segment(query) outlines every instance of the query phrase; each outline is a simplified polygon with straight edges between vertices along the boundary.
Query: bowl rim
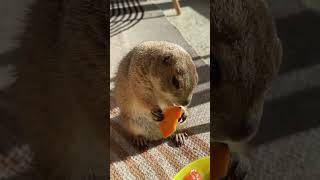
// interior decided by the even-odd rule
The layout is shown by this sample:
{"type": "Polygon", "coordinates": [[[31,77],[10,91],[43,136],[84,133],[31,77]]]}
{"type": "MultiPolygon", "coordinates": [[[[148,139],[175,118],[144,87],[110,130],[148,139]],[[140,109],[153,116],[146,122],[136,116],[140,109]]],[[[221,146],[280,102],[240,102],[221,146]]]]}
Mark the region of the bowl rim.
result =
{"type": "Polygon", "coordinates": [[[210,170],[210,156],[205,156],[203,157],[202,157],[191,162],[183,167],[177,172],[173,178],[173,180],[178,180],[178,176],[181,176],[183,171],[189,167],[194,165],[195,164],[196,164],[202,161],[206,161],[209,160],[209,172],[210,170]]]}

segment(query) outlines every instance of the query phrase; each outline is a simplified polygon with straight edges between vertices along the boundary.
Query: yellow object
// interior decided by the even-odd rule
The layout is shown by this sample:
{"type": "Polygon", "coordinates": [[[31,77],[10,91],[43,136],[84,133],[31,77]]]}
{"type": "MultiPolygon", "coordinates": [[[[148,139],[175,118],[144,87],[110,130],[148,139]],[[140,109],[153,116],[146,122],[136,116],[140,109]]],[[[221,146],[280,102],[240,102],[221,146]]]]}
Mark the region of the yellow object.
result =
{"type": "Polygon", "coordinates": [[[213,165],[213,180],[219,180],[227,175],[228,167],[229,167],[230,155],[230,151],[228,145],[221,143],[214,142],[212,147],[213,165]]]}
{"type": "Polygon", "coordinates": [[[200,173],[201,177],[202,180],[210,180],[210,156],[207,156],[200,159],[194,161],[190,163],[179,171],[174,177],[173,180],[182,180],[189,174],[191,170],[195,169],[196,171],[200,173]]]}
{"type": "Polygon", "coordinates": [[[164,113],[164,119],[160,122],[159,127],[162,134],[164,138],[166,138],[170,136],[176,129],[177,124],[179,119],[182,115],[182,108],[179,106],[174,106],[167,108],[164,113]]]}

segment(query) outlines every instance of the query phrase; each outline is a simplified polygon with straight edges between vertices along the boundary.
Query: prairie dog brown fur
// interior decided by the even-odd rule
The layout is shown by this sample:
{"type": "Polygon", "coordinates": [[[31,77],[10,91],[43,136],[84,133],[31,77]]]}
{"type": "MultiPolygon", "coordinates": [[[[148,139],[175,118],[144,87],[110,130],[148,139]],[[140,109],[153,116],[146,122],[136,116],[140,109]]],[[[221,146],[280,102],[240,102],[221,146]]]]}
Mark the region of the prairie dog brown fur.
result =
{"type": "MultiPolygon", "coordinates": [[[[8,89],[8,104],[10,104],[10,119],[20,132],[13,132],[23,136],[18,142],[29,146],[33,156],[27,156],[32,160],[30,169],[24,172],[15,170],[14,175],[19,176],[8,178],[13,179],[51,180],[62,179],[78,180],[93,175],[102,177],[101,168],[104,174],[107,160],[106,145],[107,137],[105,112],[104,108],[106,104],[105,72],[106,62],[106,47],[98,37],[105,37],[105,6],[106,2],[102,0],[93,1],[81,0],[56,1],[40,0],[35,0],[27,11],[27,15],[24,20],[25,26],[21,34],[16,35],[20,46],[11,53],[17,54],[16,72],[17,80],[14,85],[8,89]]],[[[25,158],[17,158],[18,162],[25,158]]],[[[17,17],[20,21],[23,17],[17,17]]],[[[17,146],[14,141],[13,147],[17,146]]]]}
{"type": "Polygon", "coordinates": [[[246,144],[252,139],[258,130],[263,110],[265,96],[267,91],[271,86],[271,82],[276,76],[280,67],[282,56],[282,49],[280,40],[278,38],[273,20],[265,2],[262,0],[211,0],[211,18],[213,34],[213,43],[211,48],[213,57],[213,77],[211,78],[213,85],[213,112],[214,110],[212,140],[228,143],[231,147],[231,151],[237,152],[242,158],[247,152],[247,148],[246,144]]]}
{"type": "MultiPolygon", "coordinates": [[[[121,112],[121,124],[129,133],[138,138],[137,145],[145,145],[147,140],[158,140],[162,138],[158,125],[159,121],[163,118],[162,111],[166,109],[168,106],[177,105],[183,106],[185,111],[185,119],[187,114],[186,107],[190,102],[192,97],[193,91],[198,81],[198,75],[191,56],[181,47],[175,44],[163,41],[148,41],[140,44],[132,49],[123,59],[119,65],[115,80],[114,96],[121,112]]],[[[184,123],[178,123],[177,129],[180,130],[184,123]]]]}

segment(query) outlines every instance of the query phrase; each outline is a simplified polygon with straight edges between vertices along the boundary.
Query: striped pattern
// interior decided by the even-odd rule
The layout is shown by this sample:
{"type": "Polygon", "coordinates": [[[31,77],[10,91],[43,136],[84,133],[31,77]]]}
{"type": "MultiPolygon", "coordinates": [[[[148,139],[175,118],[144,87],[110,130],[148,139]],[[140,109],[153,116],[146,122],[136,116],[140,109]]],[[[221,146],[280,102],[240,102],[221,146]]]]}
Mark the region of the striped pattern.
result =
{"type": "Polygon", "coordinates": [[[110,12],[109,10],[110,16],[110,37],[112,37],[132,27],[136,24],[141,20],[143,19],[144,15],[144,10],[142,6],[141,5],[139,0],[114,0],[110,2],[110,12]]]}
{"type": "Polygon", "coordinates": [[[205,156],[209,155],[209,132],[195,135],[191,135],[185,145],[178,148],[171,145],[171,142],[154,142],[148,150],[141,152],[132,145],[130,139],[118,123],[120,110],[116,106],[114,99],[111,96],[110,105],[110,129],[110,160],[111,158],[110,171],[111,179],[170,179],[183,167],[192,161],[205,156]]]}

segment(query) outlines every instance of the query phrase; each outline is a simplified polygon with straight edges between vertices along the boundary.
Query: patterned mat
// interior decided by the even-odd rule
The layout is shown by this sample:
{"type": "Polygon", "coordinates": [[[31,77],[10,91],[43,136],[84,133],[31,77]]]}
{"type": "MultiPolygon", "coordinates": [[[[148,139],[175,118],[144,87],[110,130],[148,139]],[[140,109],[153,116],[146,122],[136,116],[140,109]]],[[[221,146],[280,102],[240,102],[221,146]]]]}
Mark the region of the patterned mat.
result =
{"type": "Polygon", "coordinates": [[[129,137],[125,133],[118,123],[119,117],[119,109],[116,105],[113,98],[110,103],[111,105],[110,116],[111,120],[110,125],[111,125],[110,138],[111,149],[110,154],[111,164],[110,169],[111,179],[170,179],[183,167],[190,162],[208,155],[210,147],[208,141],[209,137],[209,133],[195,134],[191,131],[189,131],[189,137],[184,146],[176,147],[169,141],[153,142],[148,150],[144,151],[139,150],[133,146],[129,137]]]}

